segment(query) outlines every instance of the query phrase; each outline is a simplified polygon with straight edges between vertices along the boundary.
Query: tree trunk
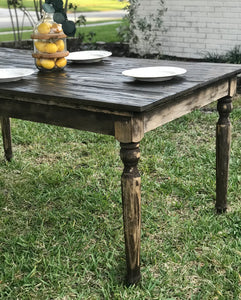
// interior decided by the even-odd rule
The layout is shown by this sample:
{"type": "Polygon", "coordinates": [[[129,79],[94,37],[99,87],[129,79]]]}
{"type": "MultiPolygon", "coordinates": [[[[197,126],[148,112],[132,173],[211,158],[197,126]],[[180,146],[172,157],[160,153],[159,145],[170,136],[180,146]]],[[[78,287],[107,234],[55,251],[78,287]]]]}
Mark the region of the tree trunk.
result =
{"type": "Polygon", "coordinates": [[[11,21],[14,38],[15,43],[17,40],[15,28],[14,23],[13,17],[9,1],[7,1],[9,13],[11,21]]]}

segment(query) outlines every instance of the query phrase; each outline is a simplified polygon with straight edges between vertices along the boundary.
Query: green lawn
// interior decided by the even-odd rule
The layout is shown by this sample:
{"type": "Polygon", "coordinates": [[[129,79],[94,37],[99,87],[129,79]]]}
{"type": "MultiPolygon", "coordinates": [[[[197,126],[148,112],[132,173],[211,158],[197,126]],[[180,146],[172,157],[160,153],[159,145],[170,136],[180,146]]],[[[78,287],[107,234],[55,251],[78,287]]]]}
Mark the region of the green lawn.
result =
{"type": "MultiPolygon", "coordinates": [[[[73,3],[73,4],[78,6],[77,11],[103,11],[118,10],[122,9],[127,5],[128,1],[124,0],[125,1],[111,0],[70,0],[69,3],[73,3]]],[[[33,0],[24,0],[23,2],[24,6],[30,8],[34,8],[33,4],[33,0]]],[[[7,8],[7,0],[1,0],[0,7],[7,8]]]]}
{"type": "MultiPolygon", "coordinates": [[[[79,1],[75,0],[76,1],[69,1],[78,5],[78,11],[97,11],[112,10],[121,9],[126,6],[127,2],[126,1],[110,0],[101,1],[103,0],[96,1],[94,0],[84,0],[79,1]]],[[[90,28],[82,26],[78,29],[76,36],[78,35],[78,31],[87,35],[89,32],[93,32],[97,35],[93,38],[93,42],[98,41],[113,42],[117,42],[121,40],[117,35],[117,28],[121,25],[117,24],[109,24],[111,25],[91,27],[90,28]]],[[[14,34],[2,34],[0,37],[0,42],[9,41],[14,41],[14,34]]],[[[33,0],[25,0],[23,4],[27,7],[33,7],[33,0]]],[[[31,32],[27,33],[23,33],[22,40],[26,39],[30,39],[31,32]]],[[[0,6],[1,7],[7,7],[7,0],[2,0],[0,6]]],[[[9,28],[8,29],[4,28],[5,29],[0,29],[0,32],[6,31],[10,31],[13,29],[9,28]]],[[[120,21],[122,20],[117,20],[120,21]]]]}
{"type": "MultiPolygon", "coordinates": [[[[119,24],[111,24],[107,25],[103,25],[99,26],[87,27],[82,26],[79,28],[77,28],[77,32],[76,37],[78,33],[78,32],[83,33],[87,35],[89,32],[93,32],[96,34],[93,39],[92,41],[94,42],[99,41],[112,42],[116,42],[120,41],[119,37],[117,35],[117,28],[121,25],[119,24]]],[[[8,41],[12,41],[15,39],[14,38],[13,34],[0,34],[0,42],[8,41]]],[[[30,39],[31,33],[33,32],[24,32],[22,36],[22,40],[26,39],[30,39]]],[[[9,30],[11,30],[10,27],[9,30]]]]}
{"type": "Polygon", "coordinates": [[[241,162],[240,150],[241,140],[241,98],[235,100],[231,120],[233,125],[229,188],[229,211],[223,215],[216,215],[214,210],[215,188],[215,124],[218,117],[216,112],[210,109],[209,113],[198,110],[146,134],[141,143],[141,156],[139,167],[142,177],[142,233],[141,260],[143,279],[140,286],[127,288],[123,285],[125,269],[125,262],[120,183],[120,178],[123,166],[119,157],[119,145],[113,137],[12,119],[12,133],[14,153],[13,161],[9,163],[3,159],[3,151],[0,147],[0,299],[44,299],[91,299],[166,300],[170,299],[237,300],[241,298],[241,210],[240,206],[241,162]]]}
{"type": "MultiPolygon", "coordinates": [[[[3,32],[1,33],[5,32],[12,31],[12,28],[0,28],[0,32],[3,32]]],[[[34,29],[30,26],[27,26],[22,29],[24,30],[32,30],[34,29]]]]}

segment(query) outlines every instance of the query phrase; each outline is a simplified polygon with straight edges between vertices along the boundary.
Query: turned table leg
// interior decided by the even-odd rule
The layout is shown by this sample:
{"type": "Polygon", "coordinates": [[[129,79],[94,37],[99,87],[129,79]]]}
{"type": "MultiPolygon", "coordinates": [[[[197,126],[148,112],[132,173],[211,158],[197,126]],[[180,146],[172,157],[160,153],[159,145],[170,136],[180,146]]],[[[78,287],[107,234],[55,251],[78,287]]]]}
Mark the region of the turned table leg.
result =
{"type": "Polygon", "coordinates": [[[10,118],[6,117],[1,117],[1,125],[2,131],[3,145],[4,149],[5,157],[8,161],[10,161],[12,157],[12,148],[11,135],[10,118]]]}
{"type": "Polygon", "coordinates": [[[215,206],[218,213],[226,212],[227,208],[227,199],[228,181],[229,163],[231,140],[231,124],[229,119],[229,115],[232,109],[232,97],[226,97],[219,100],[217,105],[217,109],[219,113],[219,119],[217,123],[216,130],[216,204],[215,206]]]}
{"type": "Polygon", "coordinates": [[[123,215],[124,226],[125,246],[127,269],[127,285],[135,284],[141,279],[140,268],[140,242],[141,220],[141,186],[140,188],[141,180],[140,175],[137,166],[140,156],[139,143],[120,143],[121,147],[120,154],[122,160],[124,164],[124,168],[121,179],[122,193],[123,215]]]}

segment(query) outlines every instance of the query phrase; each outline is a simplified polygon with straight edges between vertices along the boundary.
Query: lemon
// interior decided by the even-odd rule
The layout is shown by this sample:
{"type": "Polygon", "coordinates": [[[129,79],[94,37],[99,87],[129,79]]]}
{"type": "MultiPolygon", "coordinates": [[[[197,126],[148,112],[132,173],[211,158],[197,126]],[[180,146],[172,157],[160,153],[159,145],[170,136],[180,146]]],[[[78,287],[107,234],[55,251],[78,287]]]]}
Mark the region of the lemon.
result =
{"type": "Polygon", "coordinates": [[[41,67],[42,66],[41,61],[40,59],[36,59],[35,62],[38,67],[41,67]]]}
{"type": "Polygon", "coordinates": [[[51,29],[54,33],[58,33],[62,31],[62,27],[61,24],[53,23],[51,27],[51,29]]]}
{"type": "Polygon", "coordinates": [[[48,53],[53,53],[57,52],[58,48],[56,44],[51,42],[49,43],[47,43],[45,47],[45,51],[48,53]]]}
{"type": "Polygon", "coordinates": [[[66,66],[67,62],[66,58],[61,58],[56,61],[56,65],[58,68],[62,68],[66,66]]]}
{"type": "Polygon", "coordinates": [[[39,33],[44,34],[48,34],[50,31],[50,24],[48,23],[41,23],[37,28],[39,33]]]}
{"type": "Polygon", "coordinates": [[[57,40],[55,43],[58,49],[56,50],[59,52],[63,51],[65,47],[64,41],[60,39],[61,40],[57,40]]]}
{"type": "Polygon", "coordinates": [[[34,43],[37,50],[41,52],[45,52],[46,43],[45,42],[37,41],[34,43]]]}
{"type": "Polygon", "coordinates": [[[41,66],[44,68],[49,70],[54,68],[55,67],[55,63],[53,59],[42,59],[41,62],[41,66]]]}
{"type": "Polygon", "coordinates": [[[45,21],[45,25],[46,23],[51,30],[52,24],[53,23],[46,22],[45,21]]]}

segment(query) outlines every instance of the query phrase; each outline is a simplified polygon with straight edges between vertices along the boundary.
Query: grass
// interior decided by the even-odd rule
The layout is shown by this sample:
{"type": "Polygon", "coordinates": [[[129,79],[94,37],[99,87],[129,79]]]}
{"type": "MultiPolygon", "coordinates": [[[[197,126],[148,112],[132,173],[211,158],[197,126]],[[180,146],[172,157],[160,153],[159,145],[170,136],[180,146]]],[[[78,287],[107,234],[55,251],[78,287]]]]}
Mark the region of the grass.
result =
{"type": "MultiPolygon", "coordinates": [[[[125,0],[123,1],[113,0],[72,0],[68,2],[70,3],[74,3],[72,4],[77,5],[77,11],[83,11],[81,12],[92,11],[105,11],[118,10],[122,9],[127,6],[127,1],[125,0]]],[[[24,0],[23,3],[25,7],[34,9],[33,0],[24,0]]],[[[7,8],[7,0],[1,0],[1,2],[0,7],[5,8],[7,8]]]]}
{"type": "MultiPolygon", "coordinates": [[[[120,41],[120,39],[117,35],[117,29],[120,25],[118,22],[117,24],[99,25],[94,26],[90,27],[81,27],[77,28],[77,32],[83,33],[87,35],[89,32],[93,32],[97,35],[93,38],[93,42],[99,41],[112,42],[116,42],[120,41]]],[[[14,41],[14,37],[12,33],[8,34],[0,34],[0,42],[9,41],[14,41]]],[[[31,37],[31,33],[33,32],[23,32],[22,36],[22,40],[30,39],[31,37]]]]}
{"type": "MultiPolygon", "coordinates": [[[[108,43],[109,42],[118,42],[120,41],[120,37],[118,37],[117,33],[117,29],[120,25],[120,23],[115,24],[101,25],[89,27],[82,27],[78,29],[77,28],[77,32],[83,33],[87,35],[90,32],[96,33],[92,40],[92,42],[103,41],[108,43]]],[[[84,40],[84,42],[87,42],[87,40],[84,40]]]]}
{"type": "MultiPolygon", "coordinates": [[[[117,28],[121,25],[117,24],[111,24],[107,25],[89,27],[84,27],[82,26],[76,30],[78,35],[78,32],[88,35],[89,32],[93,32],[96,34],[92,41],[94,42],[98,41],[113,42],[117,42],[121,40],[117,35],[117,28]]],[[[96,11],[115,10],[123,9],[126,5],[126,1],[108,0],[103,1],[103,0],[96,1],[92,0],[83,0],[79,1],[70,1],[74,4],[78,4],[78,11],[96,11]]],[[[0,42],[10,41],[14,41],[14,34],[0,34],[0,42]]],[[[28,0],[22,1],[26,7],[33,7],[33,0],[28,0]]],[[[22,40],[30,39],[31,32],[24,32],[22,35],[22,40]]],[[[2,0],[0,6],[1,7],[7,7],[7,0],[2,0]]],[[[0,30],[0,32],[9,31],[13,30],[10,28],[4,28],[0,30]]],[[[88,25],[95,22],[87,22],[88,25]]],[[[87,38],[83,42],[89,42],[87,38]]],[[[27,30],[31,29],[31,27],[26,27],[27,30]]],[[[117,21],[122,21],[121,19],[117,21]]],[[[111,20],[114,21],[116,20],[111,20]]]]}
{"type": "MultiPolygon", "coordinates": [[[[12,28],[0,28],[0,32],[4,33],[5,32],[12,31],[12,28]]],[[[27,27],[23,27],[23,30],[33,30],[33,27],[29,26],[25,26],[27,27]]]]}
{"type": "Polygon", "coordinates": [[[217,120],[217,113],[211,108],[209,113],[198,110],[146,134],[141,143],[141,158],[139,166],[142,177],[142,230],[141,261],[143,278],[141,286],[127,288],[123,285],[125,265],[120,183],[122,164],[119,157],[119,145],[113,137],[13,119],[12,124],[12,133],[14,152],[14,160],[10,163],[4,161],[2,148],[0,161],[0,299],[129,299],[162,299],[237,300],[241,298],[241,229],[240,208],[241,158],[240,154],[241,134],[241,98],[234,100],[234,109],[231,115],[231,121],[233,125],[229,188],[229,211],[223,215],[218,215],[214,212],[215,184],[215,124],[217,120]]]}

